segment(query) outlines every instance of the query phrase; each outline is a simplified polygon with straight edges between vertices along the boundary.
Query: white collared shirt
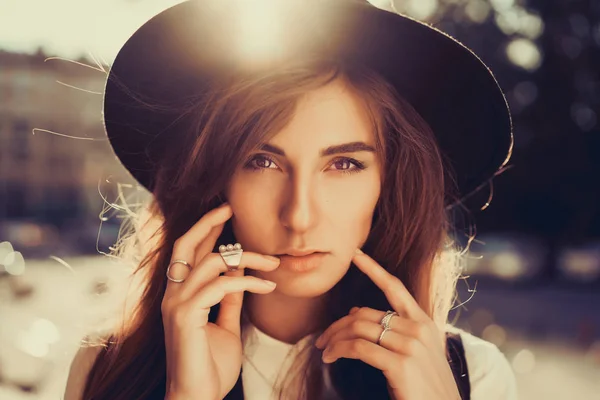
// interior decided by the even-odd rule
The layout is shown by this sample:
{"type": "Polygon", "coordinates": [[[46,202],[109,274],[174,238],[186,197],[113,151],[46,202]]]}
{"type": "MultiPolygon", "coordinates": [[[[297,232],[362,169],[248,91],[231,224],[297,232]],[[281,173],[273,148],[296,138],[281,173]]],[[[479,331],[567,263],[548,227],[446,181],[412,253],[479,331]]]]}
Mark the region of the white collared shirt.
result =
{"type": "MultiPolygon", "coordinates": [[[[250,323],[244,330],[242,340],[245,356],[242,366],[242,380],[245,400],[277,400],[276,394],[273,390],[273,386],[279,373],[280,375],[279,383],[285,375],[299,351],[312,335],[306,336],[295,345],[289,344],[270,337],[250,323]]],[[[515,377],[511,367],[503,353],[493,344],[452,326],[449,330],[460,333],[465,351],[471,388],[471,400],[517,400],[517,390],[515,377]]],[[[324,378],[328,392],[333,399],[335,391],[329,383],[329,364],[324,364],[324,378]]]]}

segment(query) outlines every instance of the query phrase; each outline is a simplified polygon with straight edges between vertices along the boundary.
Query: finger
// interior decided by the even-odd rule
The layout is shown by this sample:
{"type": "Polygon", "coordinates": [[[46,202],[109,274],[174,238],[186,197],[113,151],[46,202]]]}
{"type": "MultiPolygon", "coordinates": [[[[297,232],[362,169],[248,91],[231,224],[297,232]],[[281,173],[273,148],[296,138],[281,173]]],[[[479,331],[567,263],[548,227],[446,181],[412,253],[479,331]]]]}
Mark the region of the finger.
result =
{"type": "MultiPolygon", "coordinates": [[[[408,324],[417,324],[413,321],[409,320],[405,320],[407,325],[399,324],[401,329],[396,331],[392,330],[387,330],[379,345],[395,353],[410,356],[415,356],[420,354],[424,349],[424,345],[416,338],[412,336],[412,332],[415,328],[408,324]]],[[[324,349],[330,348],[336,343],[340,341],[359,339],[364,339],[376,344],[384,328],[378,323],[366,320],[355,320],[345,328],[334,333],[326,342],[324,349]]]]}
{"type": "MultiPolygon", "coordinates": [[[[218,315],[217,314],[216,324],[228,330],[236,335],[236,336],[241,337],[241,312],[243,304],[244,292],[242,291],[226,294],[220,303],[220,307],[218,315]]],[[[245,269],[239,269],[235,271],[229,271],[225,273],[226,276],[241,277],[245,274],[245,269]]]]}
{"type": "MultiPolygon", "coordinates": [[[[380,334],[382,329],[381,320],[385,314],[385,312],[366,307],[362,307],[357,309],[353,313],[337,321],[325,330],[316,343],[318,348],[325,348],[334,338],[340,331],[349,330],[359,334],[360,328],[355,325],[363,321],[376,324],[380,334]]],[[[407,318],[397,315],[393,315],[388,324],[393,331],[412,337],[420,337],[421,324],[407,318]]]]}
{"type": "Polygon", "coordinates": [[[374,260],[369,256],[358,249],[356,254],[353,258],[353,263],[363,272],[382,290],[393,309],[397,312],[406,314],[409,317],[420,321],[428,319],[428,317],[407,289],[400,279],[388,272],[374,260]]]}
{"type": "Polygon", "coordinates": [[[339,358],[358,359],[380,370],[388,377],[398,355],[365,339],[355,339],[336,342],[330,347],[326,354],[323,354],[323,361],[327,363],[333,362],[339,358]]]}
{"type": "MultiPolygon", "coordinates": [[[[263,294],[271,292],[275,287],[264,280],[253,276],[234,277],[226,276],[221,276],[208,284],[205,288],[190,299],[197,307],[201,307],[207,309],[223,301],[228,294],[239,293],[243,294],[244,291],[248,291],[263,294]]],[[[221,304],[217,321],[217,325],[228,330],[240,338],[241,334],[240,329],[239,310],[235,309],[239,306],[241,309],[241,304],[226,304],[224,308],[221,304]]]]}
{"type": "Polygon", "coordinates": [[[349,314],[339,319],[333,323],[319,336],[315,342],[316,347],[322,349],[326,347],[332,336],[336,334],[337,332],[346,328],[351,324],[358,319],[365,319],[374,322],[379,322],[385,313],[372,310],[376,313],[381,313],[382,317],[377,320],[373,319],[375,318],[370,312],[367,316],[364,311],[361,311],[361,315],[358,317],[358,311],[368,307],[353,307],[349,314]]]}
{"type": "MultiPolygon", "coordinates": [[[[386,312],[368,307],[354,307],[351,311],[349,315],[354,316],[354,318],[363,319],[373,322],[381,323],[381,321],[386,314],[386,312]]],[[[399,313],[397,314],[393,314],[389,320],[388,324],[392,329],[397,326],[395,322],[398,318],[407,319],[407,315],[402,315],[399,313]]]]}
{"type": "Polygon", "coordinates": [[[351,315],[346,315],[333,323],[319,336],[315,342],[316,348],[325,348],[327,343],[332,335],[352,322],[353,318],[351,315]]]}
{"type": "Polygon", "coordinates": [[[241,257],[237,272],[228,272],[228,267],[220,254],[214,253],[210,253],[204,257],[198,265],[193,268],[183,284],[179,289],[177,295],[184,299],[190,297],[200,288],[217,278],[220,274],[224,272],[229,276],[244,276],[244,268],[250,268],[263,271],[272,271],[278,267],[280,261],[278,258],[264,255],[254,252],[244,251],[241,257]]]}
{"type": "MultiPolygon", "coordinates": [[[[241,312],[243,304],[244,292],[236,292],[227,294],[220,303],[220,308],[217,317],[216,324],[230,331],[240,338],[241,336],[241,312]]],[[[242,255],[242,261],[240,261],[240,266],[235,271],[230,271],[228,266],[225,275],[228,276],[239,277],[245,275],[245,268],[241,266],[245,255],[249,254],[252,255],[257,253],[248,253],[244,252],[242,255]]],[[[264,270],[271,270],[277,268],[279,265],[280,259],[271,256],[261,255],[260,256],[275,263],[264,270]]],[[[224,259],[222,264],[225,264],[224,259]]]]}
{"type": "MultiPolygon", "coordinates": [[[[191,264],[195,263],[196,255],[196,250],[209,235],[214,228],[225,223],[232,215],[230,204],[226,203],[221,206],[210,211],[201,218],[182,236],[175,242],[172,254],[172,260],[184,260],[191,264]]],[[[170,276],[175,279],[186,279],[190,272],[186,266],[181,264],[173,264],[169,271],[170,276]]],[[[180,284],[168,280],[165,295],[173,291],[173,287],[180,284]]],[[[215,243],[208,243],[205,245],[214,247],[215,243]]]]}
{"type": "Polygon", "coordinates": [[[205,256],[212,253],[218,239],[224,229],[225,223],[222,223],[211,229],[207,236],[200,244],[196,249],[194,256],[194,265],[198,265],[205,256]]]}

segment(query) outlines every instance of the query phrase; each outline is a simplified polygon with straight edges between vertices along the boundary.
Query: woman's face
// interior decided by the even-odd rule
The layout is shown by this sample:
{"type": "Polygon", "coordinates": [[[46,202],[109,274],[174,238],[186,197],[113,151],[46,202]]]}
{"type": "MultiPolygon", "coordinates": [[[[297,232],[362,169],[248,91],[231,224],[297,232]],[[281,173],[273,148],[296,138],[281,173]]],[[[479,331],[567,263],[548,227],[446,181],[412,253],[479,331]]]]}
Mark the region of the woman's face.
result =
{"type": "Polygon", "coordinates": [[[234,213],[232,224],[236,238],[245,250],[280,257],[282,261],[277,269],[268,273],[247,269],[246,273],[277,282],[276,291],[293,297],[314,297],[326,293],[346,274],[356,249],[365,242],[369,233],[373,214],[380,192],[380,170],[378,157],[375,152],[375,136],[365,109],[356,96],[339,81],[335,81],[307,94],[298,104],[294,117],[288,125],[271,139],[261,151],[252,154],[249,162],[235,173],[228,190],[227,197],[234,213]],[[297,256],[315,251],[319,253],[304,257],[297,256]],[[286,253],[296,256],[281,256],[286,253]]]}

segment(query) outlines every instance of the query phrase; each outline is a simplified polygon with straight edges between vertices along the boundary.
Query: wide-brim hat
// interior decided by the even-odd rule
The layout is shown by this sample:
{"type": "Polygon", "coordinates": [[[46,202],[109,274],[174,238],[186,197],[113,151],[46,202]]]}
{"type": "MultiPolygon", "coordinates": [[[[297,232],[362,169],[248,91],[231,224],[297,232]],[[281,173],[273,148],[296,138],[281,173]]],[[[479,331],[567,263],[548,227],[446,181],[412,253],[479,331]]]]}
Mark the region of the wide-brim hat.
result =
{"type": "Polygon", "coordinates": [[[380,74],[411,104],[432,129],[442,152],[455,174],[460,197],[468,195],[494,176],[509,160],[513,144],[511,117],[505,97],[491,71],[470,49],[443,32],[409,17],[377,8],[365,1],[345,0],[290,0],[273,2],[245,0],[188,0],[164,11],[149,20],[130,37],[118,53],[109,72],[104,95],[104,125],[110,143],[117,158],[138,182],[152,192],[156,167],[170,142],[177,140],[178,130],[168,129],[180,116],[172,106],[205,92],[215,81],[247,69],[274,68],[281,64],[318,56],[364,65],[380,74]],[[262,39],[252,37],[246,28],[253,20],[265,35],[262,39]],[[269,40],[270,48],[260,40],[269,40]],[[267,47],[271,53],[262,51],[267,47]]]}

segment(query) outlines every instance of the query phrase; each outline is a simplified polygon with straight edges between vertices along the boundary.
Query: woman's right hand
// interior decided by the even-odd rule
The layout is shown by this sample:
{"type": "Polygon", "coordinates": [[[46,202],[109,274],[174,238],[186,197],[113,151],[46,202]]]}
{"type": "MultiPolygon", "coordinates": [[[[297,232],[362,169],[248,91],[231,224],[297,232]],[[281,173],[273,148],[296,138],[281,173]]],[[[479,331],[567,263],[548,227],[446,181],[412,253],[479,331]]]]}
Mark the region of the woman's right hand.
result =
{"type": "Polygon", "coordinates": [[[244,251],[238,271],[227,273],[227,266],[219,253],[211,253],[225,223],[232,215],[231,207],[226,203],[204,215],[193,227],[174,243],[172,260],[186,260],[191,266],[191,272],[183,263],[172,264],[169,275],[174,279],[186,279],[181,284],[169,280],[161,305],[162,317],[164,327],[167,369],[167,386],[166,399],[206,399],[210,400],[223,399],[234,386],[240,373],[242,362],[242,349],[240,320],[244,291],[262,294],[271,293],[275,287],[256,277],[244,275],[244,267],[270,272],[279,266],[279,259],[255,253],[244,251]],[[215,323],[208,322],[210,308],[220,302],[220,309],[215,323]]]}

